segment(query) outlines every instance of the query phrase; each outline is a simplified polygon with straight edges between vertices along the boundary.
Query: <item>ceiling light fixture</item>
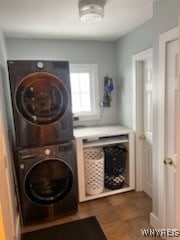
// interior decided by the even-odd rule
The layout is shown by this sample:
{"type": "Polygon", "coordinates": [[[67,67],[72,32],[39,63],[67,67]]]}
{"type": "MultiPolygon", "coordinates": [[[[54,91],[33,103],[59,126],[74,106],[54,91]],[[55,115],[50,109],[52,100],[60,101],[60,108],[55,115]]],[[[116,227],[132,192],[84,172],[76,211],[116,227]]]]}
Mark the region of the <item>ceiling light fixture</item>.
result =
{"type": "Polygon", "coordinates": [[[78,6],[79,8],[79,12],[80,20],[85,23],[90,23],[97,22],[102,20],[104,16],[104,10],[105,0],[80,0],[78,6]]]}

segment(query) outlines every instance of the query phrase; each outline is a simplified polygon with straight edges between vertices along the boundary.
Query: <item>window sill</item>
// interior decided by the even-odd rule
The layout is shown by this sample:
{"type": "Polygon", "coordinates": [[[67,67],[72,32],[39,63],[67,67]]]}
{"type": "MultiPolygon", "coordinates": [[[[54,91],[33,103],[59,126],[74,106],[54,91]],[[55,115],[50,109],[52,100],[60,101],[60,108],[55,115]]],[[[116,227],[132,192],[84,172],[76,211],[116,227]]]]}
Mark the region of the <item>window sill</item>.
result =
{"type": "Polygon", "coordinates": [[[76,123],[77,122],[90,121],[99,120],[100,118],[100,114],[98,113],[94,114],[87,115],[89,114],[85,115],[76,115],[73,117],[73,121],[76,123]]]}

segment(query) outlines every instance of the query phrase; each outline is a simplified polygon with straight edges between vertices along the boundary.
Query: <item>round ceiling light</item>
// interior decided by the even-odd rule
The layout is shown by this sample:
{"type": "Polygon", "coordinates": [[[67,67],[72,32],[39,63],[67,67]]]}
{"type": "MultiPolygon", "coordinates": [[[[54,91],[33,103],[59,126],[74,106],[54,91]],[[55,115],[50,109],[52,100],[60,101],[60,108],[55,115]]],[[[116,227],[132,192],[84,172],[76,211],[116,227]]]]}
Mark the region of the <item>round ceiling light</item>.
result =
{"type": "Polygon", "coordinates": [[[90,23],[97,22],[102,20],[104,16],[104,10],[105,0],[80,0],[79,3],[79,15],[82,22],[86,23],[90,23]]]}

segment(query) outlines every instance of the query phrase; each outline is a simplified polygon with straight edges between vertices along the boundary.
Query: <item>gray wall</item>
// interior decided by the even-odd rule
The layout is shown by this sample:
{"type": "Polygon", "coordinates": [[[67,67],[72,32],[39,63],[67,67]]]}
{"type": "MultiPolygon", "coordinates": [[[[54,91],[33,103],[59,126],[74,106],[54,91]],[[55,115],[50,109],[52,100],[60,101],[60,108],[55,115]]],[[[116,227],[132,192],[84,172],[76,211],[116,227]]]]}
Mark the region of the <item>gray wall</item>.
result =
{"type": "Polygon", "coordinates": [[[153,134],[153,210],[154,214],[158,216],[158,188],[157,184],[158,174],[157,162],[158,144],[157,140],[158,126],[157,122],[158,114],[157,102],[158,90],[157,86],[158,78],[158,71],[159,67],[158,64],[159,58],[158,54],[159,50],[159,35],[177,26],[178,24],[178,18],[180,14],[180,0],[156,0],[153,5],[153,76],[154,86],[153,93],[154,91],[153,100],[153,134]]]}
{"type": "MultiPolygon", "coordinates": [[[[61,40],[29,39],[25,39],[9,38],[6,39],[7,47],[8,59],[13,60],[25,59],[31,60],[35,59],[58,60],[67,60],[71,63],[94,63],[98,64],[99,78],[99,83],[100,99],[102,99],[104,87],[103,86],[103,79],[106,74],[113,78],[115,86],[116,86],[116,50],[114,42],[82,41],[61,40]]],[[[116,91],[116,87],[114,92],[113,90],[112,97],[112,108],[105,108],[103,114],[102,119],[99,124],[117,124],[117,112],[116,91]]],[[[92,122],[88,124],[93,124],[97,122],[92,122]]]]}
{"type": "Polygon", "coordinates": [[[153,42],[152,23],[151,19],[144,24],[139,27],[133,31],[122,37],[117,43],[117,58],[118,80],[118,100],[117,98],[119,112],[118,113],[118,119],[120,124],[127,126],[132,128],[133,112],[132,108],[133,102],[132,96],[133,92],[132,85],[132,55],[133,55],[144,50],[152,47],[153,42]]]}

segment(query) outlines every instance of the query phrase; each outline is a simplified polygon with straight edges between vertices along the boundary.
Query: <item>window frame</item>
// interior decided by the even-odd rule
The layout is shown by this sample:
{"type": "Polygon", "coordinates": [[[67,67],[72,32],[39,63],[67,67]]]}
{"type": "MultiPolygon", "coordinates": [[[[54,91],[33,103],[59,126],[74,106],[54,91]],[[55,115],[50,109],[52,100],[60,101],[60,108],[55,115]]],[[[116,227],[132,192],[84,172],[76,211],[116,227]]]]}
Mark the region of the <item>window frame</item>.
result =
{"type": "Polygon", "coordinates": [[[70,76],[72,72],[73,73],[83,73],[88,72],[90,75],[90,97],[91,107],[91,111],[87,112],[85,112],[73,113],[73,117],[80,121],[96,120],[100,118],[100,114],[99,97],[99,88],[98,69],[98,65],[96,64],[70,64],[70,76]]]}

